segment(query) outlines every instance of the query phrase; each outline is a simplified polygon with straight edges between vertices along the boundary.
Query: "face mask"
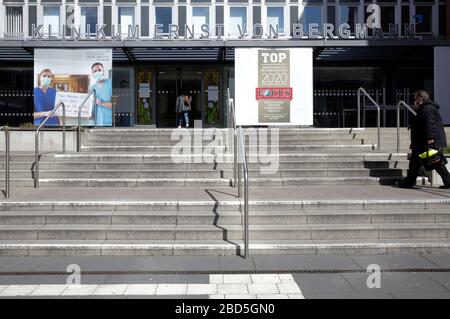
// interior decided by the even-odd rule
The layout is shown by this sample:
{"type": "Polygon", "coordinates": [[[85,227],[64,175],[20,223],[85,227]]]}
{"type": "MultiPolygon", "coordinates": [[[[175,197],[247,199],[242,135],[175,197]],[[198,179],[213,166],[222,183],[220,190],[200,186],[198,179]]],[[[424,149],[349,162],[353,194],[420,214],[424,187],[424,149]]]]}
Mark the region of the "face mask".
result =
{"type": "Polygon", "coordinates": [[[100,71],[94,73],[94,77],[97,82],[102,80],[103,79],[103,75],[102,72],[98,72],[100,71]]]}
{"type": "Polygon", "coordinates": [[[51,78],[42,76],[40,79],[41,83],[41,85],[45,87],[49,86],[51,82],[51,78]]]}

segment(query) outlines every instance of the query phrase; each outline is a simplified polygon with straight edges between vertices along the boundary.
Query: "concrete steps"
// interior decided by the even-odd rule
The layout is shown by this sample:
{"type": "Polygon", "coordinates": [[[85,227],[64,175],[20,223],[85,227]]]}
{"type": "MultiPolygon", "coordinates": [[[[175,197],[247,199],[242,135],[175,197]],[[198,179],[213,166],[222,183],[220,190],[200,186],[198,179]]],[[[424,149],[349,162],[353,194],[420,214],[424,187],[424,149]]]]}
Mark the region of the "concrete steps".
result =
{"type": "MultiPolygon", "coordinates": [[[[49,202],[0,202],[0,255],[8,256],[63,255],[134,255],[235,254],[240,251],[243,237],[242,218],[242,203],[238,201],[150,201],[143,202],[129,201],[77,201],[49,202]]],[[[393,248],[395,252],[446,251],[450,250],[450,200],[330,200],[308,201],[250,201],[250,236],[252,253],[285,253],[314,254],[335,252],[344,253],[389,253],[393,248]]]]}

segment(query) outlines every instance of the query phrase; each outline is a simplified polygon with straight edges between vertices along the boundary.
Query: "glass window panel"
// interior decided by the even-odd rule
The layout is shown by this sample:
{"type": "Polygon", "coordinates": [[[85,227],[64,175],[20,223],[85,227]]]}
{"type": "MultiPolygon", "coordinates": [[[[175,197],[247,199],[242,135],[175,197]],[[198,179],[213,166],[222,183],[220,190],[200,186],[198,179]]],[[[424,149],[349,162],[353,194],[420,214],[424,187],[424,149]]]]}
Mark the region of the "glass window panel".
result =
{"type": "Polygon", "coordinates": [[[193,10],[193,14],[192,18],[194,27],[194,33],[197,34],[202,34],[201,27],[203,24],[209,25],[209,7],[194,7],[193,10]]]}
{"type": "Polygon", "coordinates": [[[404,25],[410,23],[409,12],[409,6],[402,6],[401,13],[401,23],[403,29],[404,27],[404,25]]]}
{"type": "Polygon", "coordinates": [[[415,20],[416,26],[416,32],[419,33],[431,33],[432,31],[431,17],[432,15],[432,7],[430,6],[416,6],[415,20]]]}
{"type": "Polygon", "coordinates": [[[128,34],[128,26],[134,26],[134,7],[119,7],[119,24],[121,27],[121,33],[124,35],[128,34]]]}
{"type": "Polygon", "coordinates": [[[245,7],[232,7],[231,6],[230,11],[229,33],[232,36],[239,36],[240,34],[238,26],[239,25],[242,31],[243,31],[247,23],[247,12],[245,7]]]}
{"type": "Polygon", "coordinates": [[[389,24],[394,24],[395,26],[395,7],[393,6],[381,6],[381,27],[384,33],[385,32],[389,32],[389,24]]]}
{"type": "Polygon", "coordinates": [[[352,33],[355,31],[355,24],[358,23],[358,7],[352,6],[341,5],[340,8],[340,24],[346,23],[350,25],[350,29],[352,33]]]}
{"type": "Polygon", "coordinates": [[[97,17],[97,7],[82,7],[81,10],[81,28],[82,28],[81,32],[85,33],[88,29],[88,25],[89,25],[91,34],[95,33],[96,26],[98,22],[97,17]]]}
{"type": "Polygon", "coordinates": [[[49,25],[51,25],[51,31],[52,35],[59,34],[59,20],[60,8],[58,7],[53,7],[45,6],[43,12],[43,17],[44,33],[48,34],[49,30],[49,25]]]}
{"type": "Polygon", "coordinates": [[[14,34],[22,33],[23,27],[23,18],[22,7],[6,7],[6,32],[11,35],[16,35],[14,34]]]}
{"type": "Polygon", "coordinates": [[[445,35],[446,33],[446,6],[444,5],[440,5],[439,8],[439,35],[445,35]]]}
{"type": "Polygon", "coordinates": [[[172,22],[172,8],[170,7],[156,7],[155,10],[156,20],[156,24],[160,24],[163,26],[162,31],[163,29],[163,33],[169,33],[169,26],[172,22]]]}
{"type": "Polygon", "coordinates": [[[330,23],[334,25],[336,22],[336,6],[328,6],[327,9],[327,23],[330,23]]]}
{"type": "Polygon", "coordinates": [[[321,7],[319,6],[306,6],[304,9],[304,29],[307,33],[308,32],[310,24],[317,23],[319,31],[322,32],[322,20],[321,7]]]}
{"type": "Polygon", "coordinates": [[[271,24],[275,31],[278,24],[278,29],[280,33],[284,33],[284,8],[282,7],[268,7],[267,10],[267,14],[268,30],[271,30],[270,29],[271,24]]]}

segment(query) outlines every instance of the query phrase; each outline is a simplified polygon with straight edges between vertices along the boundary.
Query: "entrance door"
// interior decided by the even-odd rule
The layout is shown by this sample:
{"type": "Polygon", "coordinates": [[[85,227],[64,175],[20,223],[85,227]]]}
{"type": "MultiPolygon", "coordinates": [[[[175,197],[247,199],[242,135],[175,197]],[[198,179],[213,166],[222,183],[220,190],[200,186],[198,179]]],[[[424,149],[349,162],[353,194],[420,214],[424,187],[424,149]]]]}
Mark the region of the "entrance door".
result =
{"type": "Polygon", "coordinates": [[[202,120],[202,94],[201,90],[202,80],[202,73],[200,70],[180,68],[170,68],[157,70],[156,87],[156,121],[157,127],[175,127],[179,124],[177,122],[176,105],[177,97],[183,94],[186,94],[192,97],[191,110],[189,117],[190,126],[193,127],[194,123],[194,120],[202,120]]]}
{"type": "Polygon", "coordinates": [[[156,89],[156,123],[157,127],[175,127],[176,123],[176,101],[178,93],[177,90],[177,72],[174,70],[157,70],[156,89]]]}
{"type": "Polygon", "coordinates": [[[184,70],[180,74],[180,76],[177,82],[179,95],[183,95],[182,94],[190,96],[192,98],[191,107],[191,111],[189,115],[189,123],[192,128],[194,124],[194,120],[203,120],[202,107],[203,103],[202,102],[201,82],[202,72],[193,70],[184,70]]]}

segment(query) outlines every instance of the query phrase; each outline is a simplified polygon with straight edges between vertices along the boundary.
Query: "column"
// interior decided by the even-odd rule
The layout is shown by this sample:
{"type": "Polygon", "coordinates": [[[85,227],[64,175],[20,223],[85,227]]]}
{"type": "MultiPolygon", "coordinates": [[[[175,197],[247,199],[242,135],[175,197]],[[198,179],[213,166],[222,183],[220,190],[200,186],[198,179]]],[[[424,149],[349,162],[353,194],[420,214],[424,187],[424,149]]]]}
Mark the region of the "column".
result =
{"type": "Polygon", "coordinates": [[[440,111],[444,124],[450,124],[450,108],[447,106],[450,105],[450,91],[448,88],[448,76],[450,73],[450,47],[434,47],[434,91],[435,101],[442,106],[440,111]]]}

